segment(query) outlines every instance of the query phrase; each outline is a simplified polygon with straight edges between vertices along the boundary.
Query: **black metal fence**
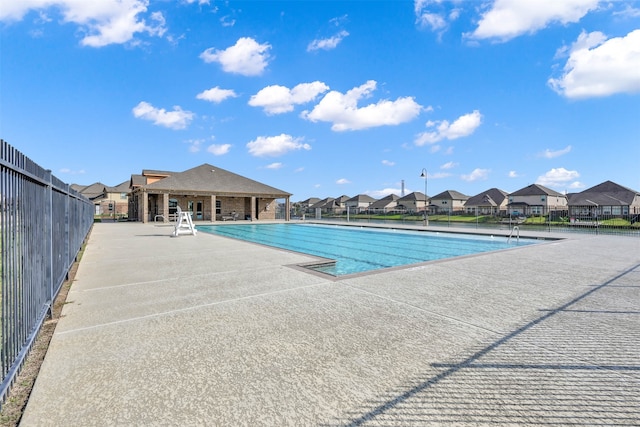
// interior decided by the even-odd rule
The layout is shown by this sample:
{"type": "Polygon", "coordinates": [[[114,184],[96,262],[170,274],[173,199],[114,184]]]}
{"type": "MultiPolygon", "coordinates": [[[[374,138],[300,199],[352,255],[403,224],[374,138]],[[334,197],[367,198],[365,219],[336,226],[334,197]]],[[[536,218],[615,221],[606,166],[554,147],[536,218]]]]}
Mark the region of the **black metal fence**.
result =
{"type": "Polygon", "coordinates": [[[0,391],[0,406],[8,391],[21,367],[44,321],[50,313],[55,299],[93,223],[93,204],[53,175],[4,141],[0,139],[0,276],[2,281],[0,289],[0,324],[1,335],[0,362],[2,366],[2,381],[0,391]]]}
{"type": "Polygon", "coordinates": [[[588,210],[572,206],[570,210],[554,210],[548,211],[540,210],[540,214],[525,216],[512,216],[505,214],[478,214],[467,212],[455,212],[425,215],[421,212],[416,212],[394,209],[369,211],[364,209],[337,209],[313,211],[300,209],[292,212],[292,218],[299,218],[329,220],[410,225],[429,225],[429,227],[453,227],[487,229],[512,229],[515,225],[521,230],[568,233],[574,232],[583,233],[618,235],[640,237],[640,214],[631,210],[624,214],[612,214],[605,212],[592,212],[587,215],[579,214],[588,210]]]}

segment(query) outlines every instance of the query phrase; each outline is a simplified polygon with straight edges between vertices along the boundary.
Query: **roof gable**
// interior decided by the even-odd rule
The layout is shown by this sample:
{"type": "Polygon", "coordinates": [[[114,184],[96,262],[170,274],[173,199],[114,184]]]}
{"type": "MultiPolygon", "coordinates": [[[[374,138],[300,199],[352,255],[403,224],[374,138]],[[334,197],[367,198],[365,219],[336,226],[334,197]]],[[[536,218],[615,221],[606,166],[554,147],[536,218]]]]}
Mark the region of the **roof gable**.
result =
{"type": "Polygon", "coordinates": [[[365,194],[362,194],[355,196],[350,199],[347,200],[347,202],[369,203],[371,203],[375,201],[375,199],[365,194]]]}
{"type": "Polygon", "coordinates": [[[470,206],[498,206],[502,204],[508,197],[508,193],[504,191],[497,188],[492,188],[471,197],[466,201],[465,205],[470,206]]]}
{"type": "Polygon", "coordinates": [[[569,205],[591,205],[594,203],[598,205],[611,206],[618,206],[631,205],[636,198],[640,198],[640,193],[631,189],[622,186],[611,181],[606,181],[602,183],[581,192],[569,195],[569,205]]]}
{"type": "Polygon", "coordinates": [[[510,194],[510,196],[537,196],[541,195],[554,196],[559,196],[564,197],[564,194],[560,193],[538,184],[532,184],[528,186],[518,190],[515,192],[510,194]]]}
{"type": "Polygon", "coordinates": [[[434,196],[431,198],[438,200],[438,199],[445,200],[465,200],[465,201],[469,199],[469,196],[463,194],[454,190],[447,190],[434,196]]]}
{"type": "Polygon", "coordinates": [[[418,191],[416,191],[399,198],[397,201],[400,203],[405,202],[425,201],[426,198],[424,193],[422,193],[418,191]]]}

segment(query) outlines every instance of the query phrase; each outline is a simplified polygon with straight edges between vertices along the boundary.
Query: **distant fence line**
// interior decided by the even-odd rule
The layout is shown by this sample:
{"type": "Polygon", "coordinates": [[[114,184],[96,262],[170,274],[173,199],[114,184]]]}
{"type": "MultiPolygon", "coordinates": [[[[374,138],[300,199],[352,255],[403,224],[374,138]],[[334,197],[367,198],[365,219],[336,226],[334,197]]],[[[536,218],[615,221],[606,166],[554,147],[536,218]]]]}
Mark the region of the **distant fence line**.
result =
{"type": "MultiPolygon", "coordinates": [[[[301,218],[325,220],[413,225],[426,225],[427,220],[430,227],[455,227],[485,229],[510,229],[517,225],[522,230],[557,232],[572,232],[615,235],[640,237],[640,214],[636,213],[621,215],[603,214],[591,215],[571,215],[568,210],[559,211],[555,210],[546,211],[541,210],[539,214],[527,216],[512,216],[505,214],[477,214],[461,211],[439,213],[435,214],[431,213],[425,218],[424,212],[401,211],[395,208],[370,210],[351,207],[348,211],[344,208],[336,209],[323,209],[319,211],[304,209],[292,212],[291,218],[301,218]]],[[[580,212],[579,207],[573,207],[574,211],[580,212]]]]}
{"type": "Polygon", "coordinates": [[[93,204],[77,192],[3,140],[0,140],[0,246],[1,250],[0,271],[1,280],[0,313],[2,381],[0,391],[0,407],[4,400],[30,349],[44,321],[51,312],[54,300],[58,294],[93,224],[93,204]]]}

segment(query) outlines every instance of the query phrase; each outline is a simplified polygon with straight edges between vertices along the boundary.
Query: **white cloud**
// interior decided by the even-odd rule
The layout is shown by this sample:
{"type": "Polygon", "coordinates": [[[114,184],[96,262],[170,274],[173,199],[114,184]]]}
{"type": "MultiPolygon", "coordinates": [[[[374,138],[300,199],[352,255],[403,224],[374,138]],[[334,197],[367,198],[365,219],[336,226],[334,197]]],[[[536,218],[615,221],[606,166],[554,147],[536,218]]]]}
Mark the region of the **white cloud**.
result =
{"type": "Polygon", "coordinates": [[[537,177],[536,183],[544,186],[554,188],[552,187],[564,189],[568,187],[573,188],[582,188],[583,184],[576,180],[581,175],[576,171],[570,171],[564,168],[553,168],[544,175],[537,177]]]}
{"type": "Polygon", "coordinates": [[[81,169],[82,170],[74,170],[67,168],[63,168],[59,170],[60,173],[65,174],[69,174],[73,175],[84,174],[86,173],[85,170],[81,169]]]}
{"type": "Polygon", "coordinates": [[[342,185],[345,184],[350,184],[351,182],[345,178],[341,178],[336,181],[336,184],[342,185]]]}
{"type": "Polygon", "coordinates": [[[451,10],[446,10],[450,3],[456,3],[454,2],[445,2],[441,0],[414,0],[414,10],[416,17],[416,25],[422,28],[428,28],[436,32],[441,33],[447,29],[448,29],[450,22],[455,20],[459,17],[460,13],[459,9],[455,8],[451,10]]]}
{"type": "Polygon", "coordinates": [[[538,155],[542,157],[550,159],[555,158],[561,156],[570,152],[572,148],[571,145],[570,145],[565,148],[560,150],[553,151],[549,149],[547,149],[543,152],[538,155]]]}
{"type": "Polygon", "coordinates": [[[329,88],[325,83],[318,81],[308,83],[302,83],[297,85],[292,89],[282,86],[277,85],[267,86],[251,97],[248,103],[252,106],[257,107],[262,107],[266,113],[271,115],[284,113],[293,111],[294,105],[306,103],[315,100],[319,94],[326,92],[329,88]]]}
{"type": "Polygon", "coordinates": [[[550,24],[556,22],[563,24],[577,22],[589,12],[597,8],[601,0],[496,0],[489,11],[483,14],[475,31],[467,36],[476,39],[495,39],[503,42],[524,34],[532,34],[546,27],[550,24]]]}
{"type": "Polygon", "coordinates": [[[208,152],[216,156],[227,154],[230,150],[232,146],[231,144],[213,144],[206,148],[208,152]]]}
{"type": "Polygon", "coordinates": [[[150,104],[144,101],[142,101],[132,110],[135,117],[151,121],[156,125],[162,126],[173,129],[184,129],[188,126],[195,116],[193,112],[183,110],[178,106],[174,106],[172,111],[167,111],[164,109],[155,108],[150,104]]]}
{"type": "Polygon", "coordinates": [[[283,163],[278,162],[274,162],[266,166],[267,169],[271,169],[276,170],[281,168],[284,166],[283,163]]]}
{"type": "Polygon", "coordinates": [[[476,168],[469,174],[465,174],[461,175],[461,179],[465,181],[471,182],[479,180],[485,180],[487,179],[490,172],[490,170],[488,169],[484,169],[476,168]]]}
{"type": "MultiPolygon", "coordinates": [[[[390,195],[393,194],[398,195],[401,193],[401,189],[397,188],[384,188],[386,189],[378,190],[369,190],[364,192],[364,194],[366,194],[376,199],[380,199],[390,195]]],[[[405,188],[405,191],[410,191],[405,188]]]]}
{"type": "Polygon", "coordinates": [[[482,122],[482,115],[477,109],[472,112],[461,116],[452,123],[450,123],[446,120],[440,121],[428,121],[425,125],[429,128],[435,128],[435,131],[429,131],[418,134],[413,142],[420,147],[426,144],[433,144],[445,139],[451,140],[471,135],[479,127],[482,122]]]}
{"type": "Polygon", "coordinates": [[[358,108],[357,103],[361,98],[370,96],[372,91],[376,89],[376,81],[371,80],[366,83],[350,90],[344,94],[336,91],[332,91],[325,95],[321,101],[317,104],[311,112],[305,110],[300,116],[313,122],[322,121],[333,123],[331,129],[337,131],[358,130],[387,125],[396,125],[407,122],[418,116],[422,108],[412,97],[399,98],[394,101],[384,100],[358,108]]]}
{"type": "Polygon", "coordinates": [[[316,39],[311,42],[307,47],[307,51],[326,50],[330,50],[336,48],[339,43],[346,37],[350,34],[347,31],[343,30],[338,33],[330,38],[322,39],[316,39]]]}
{"type": "Polygon", "coordinates": [[[446,170],[451,169],[457,167],[459,164],[455,162],[449,162],[444,164],[439,168],[442,169],[446,170]]]}
{"type": "Polygon", "coordinates": [[[395,162],[387,160],[382,160],[382,164],[386,166],[394,166],[395,164],[395,162]]]}
{"type": "Polygon", "coordinates": [[[508,172],[508,177],[511,178],[517,178],[521,176],[517,173],[518,172],[517,171],[513,171],[513,170],[508,172]]]}
{"type": "Polygon", "coordinates": [[[445,172],[437,172],[432,174],[430,173],[428,174],[428,178],[431,179],[439,179],[446,178],[451,176],[451,173],[445,172]]]}
{"type": "Polygon", "coordinates": [[[216,103],[219,103],[229,98],[239,96],[233,90],[227,89],[220,89],[217,85],[216,87],[209,89],[197,94],[196,98],[199,99],[216,103]]]}
{"type": "Polygon", "coordinates": [[[216,62],[220,63],[225,72],[234,73],[249,76],[256,76],[261,74],[268,64],[269,56],[268,52],[271,47],[268,43],[260,44],[253,39],[248,37],[244,37],[237,40],[236,44],[224,50],[219,50],[212,48],[207,49],[199,56],[207,63],[216,62]]]}
{"type": "Polygon", "coordinates": [[[203,139],[191,139],[184,141],[184,143],[189,144],[189,152],[195,153],[200,151],[202,144],[206,141],[203,139]]]}
{"type": "Polygon", "coordinates": [[[302,142],[303,138],[295,138],[290,135],[282,134],[277,136],[267,137],[261,136],[250,142],[247,145],[250,154],[257,156],[278,156],[283,155],[290,151],[300,150],[301,149],[308,150],[312,149],[310,145],[302,142]]]}
{"type": "Polygon", "coordinates": [[[187,3],[190,4],[197,3],[200,5],[210,4],[210,0],[183,0],[187,3]]]}
{"type": "Polygon", "coordinates": [[[618,93],[633,93],[640,92],[640,29],[632,31],[623,37],[613,38],[606,40],[606,36],[600,32],[582,33],[571,47],[568,60],[563,69],[563,75],[558,79],[551,78],[548,82],[552,89],[568,98],[583,98],[607,96],[618,93]]]}
{"type": "Polygon", "coordinates": [[[151,24],[147,23],[141,15],[147,12],[148,0],[109,0],[93,1],[71,0],[22,0],[18,1],[3,1],[0,10],[0,21],[21,20],[31,9],[41,12],[45,9],[54,8],[59,9],[63,17],[63,22],[77,24],[81,29],[81,33],[85,34],[81,41],[82,46],[100,47],[112,44],[121,44],[131,41],[136,33],[146,33],[152,36],[161,36],[166,32],[164,16],[159,12],[154,12],[149,17],[151,24]]]}
{"type": "Polygon", "coordinates": [[[220,22],[223,27],[231,27],[235,25],[236,21],[236,20],[228,16],[224,16],[220,18],[220,22]]]}

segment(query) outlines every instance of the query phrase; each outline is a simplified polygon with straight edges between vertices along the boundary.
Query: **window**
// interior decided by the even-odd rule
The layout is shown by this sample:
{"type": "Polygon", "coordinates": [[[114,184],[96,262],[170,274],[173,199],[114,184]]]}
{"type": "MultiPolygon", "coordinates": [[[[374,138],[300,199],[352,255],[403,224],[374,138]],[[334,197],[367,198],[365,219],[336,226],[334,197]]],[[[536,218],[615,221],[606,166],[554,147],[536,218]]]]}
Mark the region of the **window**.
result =
{"type": "Polygon", "coordinates": [[[178,203],[177,199],[169,199],[169,215],[176,214],[177,212],[178,203]]]}
{"type": "Polygon", "coordinates": [[[216,210],[215,208],[216,215],[220,215],[221,213],[221,202],[220,200],[216,200],[215,206],[216,204],[216,210]]]}
{"type": "Polygon", "coordinates": [[[543,201],[544,203],[545,199],[545,196],[543,196],[545,195],[541,196],[541,201],[543,201]]]}
{"type": "Polygon", "coordinates": [[[127,197],[128,193],[120,193],[120,198],[123,199],[127,199],[127,197]]]}

